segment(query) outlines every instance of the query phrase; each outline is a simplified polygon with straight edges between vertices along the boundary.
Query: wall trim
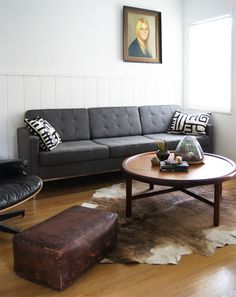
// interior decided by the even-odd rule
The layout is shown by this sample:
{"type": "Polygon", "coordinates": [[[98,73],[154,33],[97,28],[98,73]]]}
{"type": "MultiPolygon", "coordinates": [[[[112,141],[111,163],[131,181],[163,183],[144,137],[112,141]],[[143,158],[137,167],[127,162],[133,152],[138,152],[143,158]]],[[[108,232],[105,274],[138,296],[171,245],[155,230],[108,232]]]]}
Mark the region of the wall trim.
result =
{"type": "Polygon", "coordinates": [[[129,79],[133,78],[135,79],[140,78],[144,78],[153,77],[153,75],[130,74],[124,73],[109,74],[97,73],[86,74],[78,73],[57,72],[53,72],[33,71],[27,71],[7,70],[0,70],[0,75],[3,76],[31,76],[56,77],[67,77],[88,78],[109,78],[124,79],[129,78],[129,79]]]}

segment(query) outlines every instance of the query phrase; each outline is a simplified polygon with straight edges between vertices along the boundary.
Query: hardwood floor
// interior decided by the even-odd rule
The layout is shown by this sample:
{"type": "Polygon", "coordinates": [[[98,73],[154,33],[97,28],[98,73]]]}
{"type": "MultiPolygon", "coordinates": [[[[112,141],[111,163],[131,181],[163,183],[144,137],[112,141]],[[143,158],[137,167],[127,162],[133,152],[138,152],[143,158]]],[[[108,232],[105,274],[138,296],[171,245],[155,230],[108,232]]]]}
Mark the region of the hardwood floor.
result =
{"type": "MultiPolygon", "coordinates": [[[[72,286],[62,292],[58,292],[42,286],[32,283],[17,276],[12,269],[13,264],[11,236],[0,232],[0,297],[51,297],[55,296],[78,297],[112,297],[137,297],[141,296],[150,297],[187,297],[191,296],[198,297],[236,297],[236,246],[231,245],[217,250],[213,256],[205,257],[193,254],[183,257],[178,265],[158,265],[136,264],[123,265],[117,264],[99,264],[87,272],[80,278],[76,280],[72,286]]],[[[72,205],[82,203],[92,196],[95,189],[122,181],[121,174],[114,173],[96,176],[49,182],[44,183],[43,191],[34,199],[29,201],[22,205],[26,211],[26,217],[12,220],[8,222],[11,225],[24,229],[44,220],[49,217],[72,205]]],[[[236,188],[236,180],[232,180],[223,184],[225,189],[236,188]]]]}

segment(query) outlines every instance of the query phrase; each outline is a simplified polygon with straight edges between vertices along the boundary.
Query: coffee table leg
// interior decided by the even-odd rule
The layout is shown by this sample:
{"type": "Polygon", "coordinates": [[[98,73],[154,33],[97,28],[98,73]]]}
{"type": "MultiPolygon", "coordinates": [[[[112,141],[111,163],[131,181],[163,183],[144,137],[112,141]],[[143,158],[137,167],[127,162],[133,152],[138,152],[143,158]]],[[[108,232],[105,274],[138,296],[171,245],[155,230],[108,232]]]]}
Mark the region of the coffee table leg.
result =
{"type": "Polygon", "coordinates": [[[218,183],[214,184],[214,226],[219,226],[220,220],[220,201],[222,194],[222,183],[218,183]]]}
{"type": "Polygon", "coordinates": [[[149,190],[153,190],[154,188],[154,184],[149,184],[149,190]]]}
{"type": "Polygon", "coordinates": [[[126,179],[126,217],[128,217],[128,218],[132,216],[132,179],[128,177],[126,179]]]}

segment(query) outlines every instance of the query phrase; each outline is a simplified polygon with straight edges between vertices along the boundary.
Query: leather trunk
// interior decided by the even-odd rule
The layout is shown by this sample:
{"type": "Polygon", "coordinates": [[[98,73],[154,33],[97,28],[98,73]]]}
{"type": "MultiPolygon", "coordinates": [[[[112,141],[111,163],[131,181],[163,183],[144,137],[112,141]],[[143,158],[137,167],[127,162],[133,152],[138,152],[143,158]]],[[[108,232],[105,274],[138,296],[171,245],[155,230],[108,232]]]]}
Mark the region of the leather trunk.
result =
{"type": "Polygon", "coordinates": [[[39,283],[58,290],[62,290],[71,285],[74,280],[84,272],[98,262],[109,250],[112,246],[116,237],[116,228],[117,214],[100,210],[87,208],[79,206],[74,206],[20,233],[16,234],[13,238],[14,262],[14,270],[18,275],[31,281],[39,283]]]}

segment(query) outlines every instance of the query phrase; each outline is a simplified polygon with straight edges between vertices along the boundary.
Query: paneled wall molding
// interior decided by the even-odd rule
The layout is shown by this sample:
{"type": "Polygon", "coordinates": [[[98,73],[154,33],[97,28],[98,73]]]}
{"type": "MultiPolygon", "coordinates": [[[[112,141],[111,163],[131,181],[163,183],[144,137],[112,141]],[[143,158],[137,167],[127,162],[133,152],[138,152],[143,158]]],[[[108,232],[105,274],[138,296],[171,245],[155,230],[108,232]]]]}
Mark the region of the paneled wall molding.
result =
{"type": "Polygon", "coordinates": [[[139,78],[148,79],[150,75],[151,74],[146,75],[145,73],[141,73],[139,72],[131,74],[127,73],[117,73],[109,74],[109,77],[107,74],[99,73],[92,73],[88,74],[78,73],[56,72],[27,71],[7,70],[0,70],[0,75],[27,76],[37,76],[50,77],[54,76],[59,77],[70,77],[91,78],[108,78],[106,77],[113,78],[139,78]]]}
{"type": "MultiPolygon", "coordinates": [[[[17,157],[16,128],[23,125],[24,114],[27,109],[98,107],[103,106],[112,106],[166,104],[182,104],[183,86],[182,78],[183,72],[183,0],[157,0],[138,1],[140,0],[124,1],[120,0],[86,1],[65,0],[59,1],[54,0],[46,1],[13,0],[9,1],[0,1],[1,42],[0,51],[0,158],[17,157]],[[123,5],[130,5],[140,7],[142,1],[146,9],[162,11],[162,45],[163,63],[128,63],[122,61],[123,21],[123,5]]],[[[150,39],[153,47],[153,35],[150,39]]],[[[153,27],[150,34],[154,34],[153,27]]]]}
{"type": "Polygon", "coordinates": [[[0,100],[1,104],[0,115],[0,159],[17,157],[18,154],[17,149],[16,135],[17,127],[24,126],[24,114],[26,110],[33,109],[58,108],[72,108],[110,106],[141,105],[170,104],[181,104],[182,90],[182,80],[177,81],[175,77],[168,76],[168,83],[171,87],[167,87],[167,77],[142,77],[134,75],[133,76],[93,75],[60,74],[56,73],[46,74],[40,73],[0,71],[0,100]]]}

